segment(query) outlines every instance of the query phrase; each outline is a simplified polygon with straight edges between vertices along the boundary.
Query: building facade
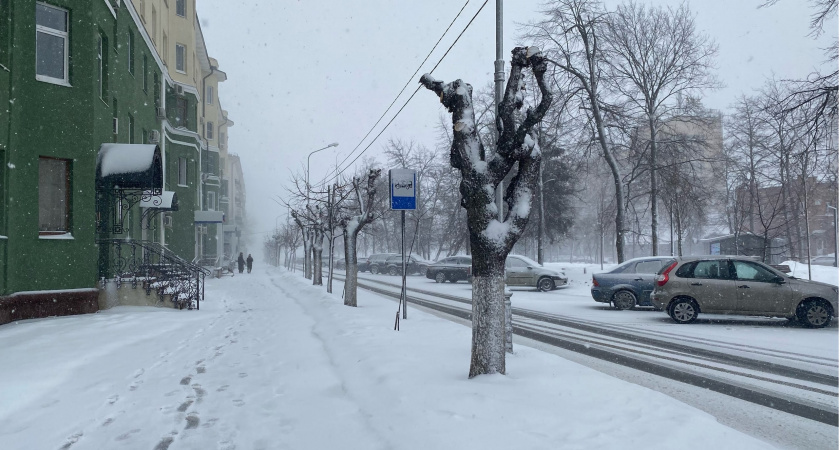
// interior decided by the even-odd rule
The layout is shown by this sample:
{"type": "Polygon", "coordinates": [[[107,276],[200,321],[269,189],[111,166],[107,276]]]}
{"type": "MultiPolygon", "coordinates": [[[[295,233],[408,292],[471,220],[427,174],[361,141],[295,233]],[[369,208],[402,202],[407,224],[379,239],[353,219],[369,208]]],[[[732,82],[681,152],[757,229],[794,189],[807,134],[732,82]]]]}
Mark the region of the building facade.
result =
{"type": "Polygon", "coordinates": [[[191,264],[208,255],[218,258],[224,248],[224,214],[218,203],[222,195],[223,159],[220,152],[220,133],[229,126],[219,104],[218,83],[227,78],[208,55],[197,20],[194,0],[46,0],[9,0],[0,3],[0,102],[8,107],[0,111],[0,323],[27,317],[95,311],[100,292],[108,279],[118,278],[128,270],[116,264],[115,252],[125,251],[123,242],[139,243],[146,252],[155,251],[191,264]]]}

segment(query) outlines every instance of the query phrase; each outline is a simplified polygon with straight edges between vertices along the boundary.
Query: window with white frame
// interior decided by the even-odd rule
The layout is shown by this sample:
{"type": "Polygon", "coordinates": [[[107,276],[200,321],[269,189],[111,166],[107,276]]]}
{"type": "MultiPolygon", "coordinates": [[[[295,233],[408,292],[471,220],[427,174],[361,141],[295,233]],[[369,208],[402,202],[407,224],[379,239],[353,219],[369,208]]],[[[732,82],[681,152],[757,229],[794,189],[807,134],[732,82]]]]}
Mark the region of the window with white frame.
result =
{"type": "Polygon", "coordinates": [[[214,139],[214,126],[213,122],[208,121],[206,127],[206,138],[209,139],[214,139]]]}
{"type": "Polygon", "coordinates": [[[69,227],[70,219],[70,160],[43,157],[39,157],[39,182],[38,187],[39,209],[39,235],[63,234],[70,231],[69,227]]]}
{"type": "Polygon", "coordinates": [[[176,0],[176,14],[181,17],[185,17],[186,15],[186,0],[176,0]]]}
{"type": "Polygon", "coordinates": [[[36,3],[36,80],[65,84],[69,84],[68,70],[69,60],[69,40],[68,11],[42,3],[36,3]]]}
{"type": "Polygon", "coordinates": [[[186,158],[178,158],[178,185],[183,186],[187,186],[187,162],[186,158]]]}
{"type": "Polygon", "coordinates": [[[212,191],[208,191],[207,194],[207,210],[214,211],[216,210],[216,192],[212,191]]]}
{"type": "Polygon", "coordinates": [[[127,51],[128,67],[129,73],[133,75],[135,71],[135,66],[134,61],[135,57],[134,50],[134,36],[133,32],[129,31],[128,34],[128,41],[127,45],[128,45],[127,51]]]}
{"type": "Polygon", "coordinates": [[[157,11],[154,5],[152,5],[152,17],[151,38],[154,44],[157,42],[157,11]]]}
{"type": "Polygon", "coordinates": [[[186,47],[182,44],[176,43],[176,71],[186,73],[186,47]]]}
{"type": "Polygon", "coordinates": [[[206,91],[206,103],[209,104],[213,104],[213,86],[207,86],[206,91]]]}
{"type": "Polygon", "coordinates": [[[106,87],[105,82],[105,66],[104,53],[107,48],[107,45],[104,38],[100,33],[98,40],[97,56],[98,70],[99,94],[100,98],[103,99],[105,98],[105,91],[106,87]]]}

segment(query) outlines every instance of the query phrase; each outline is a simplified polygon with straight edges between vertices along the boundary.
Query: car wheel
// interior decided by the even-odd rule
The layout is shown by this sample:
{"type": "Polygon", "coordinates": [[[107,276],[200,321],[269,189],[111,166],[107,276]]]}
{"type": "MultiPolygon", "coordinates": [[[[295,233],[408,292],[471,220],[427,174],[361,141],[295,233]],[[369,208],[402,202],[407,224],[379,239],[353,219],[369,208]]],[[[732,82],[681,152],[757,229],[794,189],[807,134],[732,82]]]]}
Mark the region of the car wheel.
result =
{"type": "Polygon", "coordinates": [[[555,288],[555,284],[553,280],[547,277],[543,277],[538,280],[537,285],[538,290],[544,292],[550,291],[555,288]]]}
{"type": "Polygon", "coordinates": [[[821,328],[826,326],[830,323],[832,316],[829,308],[823,300],[808,300],[801,303],[797,309],[797,316],[800,322],[805,326],[809,328],[821,328]]]}
{"type": "Polygon", "coordinates": [[[395,266],[389,267],[388,274],[392,276],[396,276],[399,275],[399,271],[397,267],[395,266]]]}
{"type": "Polygon", "coordinates": [[[671,302],[668,311],[670,316],[676,323],[687,324],[695,321],[699,312],[699,307],[693,299],[687,298],[678,298],[671,302]]]}
{"type": "Polygon", "coordinates": [[[435,281],[438,283],[445,283],[446,279],[447,279],[445,274],[442,272],[438,272],[435,276],[435,281]]]}
{"type": "Polygon", "coordinates": [[[378,266],[371,266],[370,271],[373,274],[378,274],[380,273],[379,268],[378,266]]]}
{"type": "Polygon", "coordinates": [[[614,294],[612,298],[612,302],[614,306],[617,310],[628,310],[633,308],[636,304],[636,298],[635,294],[630,291],[626,290],[620,290],[614,294]]]}

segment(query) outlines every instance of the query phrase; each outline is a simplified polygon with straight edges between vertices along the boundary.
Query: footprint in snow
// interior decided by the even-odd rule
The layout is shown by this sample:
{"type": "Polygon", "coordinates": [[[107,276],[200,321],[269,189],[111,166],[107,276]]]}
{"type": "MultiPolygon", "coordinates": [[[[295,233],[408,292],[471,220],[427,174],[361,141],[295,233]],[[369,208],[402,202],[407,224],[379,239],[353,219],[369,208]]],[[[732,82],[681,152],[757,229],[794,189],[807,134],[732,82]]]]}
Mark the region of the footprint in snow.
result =
{"type": "Polygon", "coordinates": [[[200,422],[199,418],[197,414],[191,414],[186,416],[186,418],[187,424],[186,429],[193,429],[197,428],[200,422]]]}
{"type": "Polygon", "coordinates": [[[187,377],[183,377],[180,382],[181,385],[189,385],[189,384],[191,381],[191,376],[185,376],[187,377]]]}

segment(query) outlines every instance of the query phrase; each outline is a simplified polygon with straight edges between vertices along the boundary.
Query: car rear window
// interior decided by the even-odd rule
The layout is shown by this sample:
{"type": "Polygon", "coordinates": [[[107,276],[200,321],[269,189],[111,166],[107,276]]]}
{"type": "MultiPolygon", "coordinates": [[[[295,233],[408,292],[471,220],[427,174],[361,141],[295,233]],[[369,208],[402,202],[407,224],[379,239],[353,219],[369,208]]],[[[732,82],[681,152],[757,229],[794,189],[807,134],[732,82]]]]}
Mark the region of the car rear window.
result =
{"type": "Polygon", "coordinates": [[[655,273],[660,274],[666,269],[673,264],[677,262],[675,259],[668,259],[666,260],[661,262],[662,265],[661,265],[660,269],[655,273]]]}
{"type": "Polygon", "coordinates": [[[635,273],[642,274],[655,274],[661,270],[663,265],[663,260],[650,260],[646,261],[641,261],[636,264],[635,269],[635,273]]]}

